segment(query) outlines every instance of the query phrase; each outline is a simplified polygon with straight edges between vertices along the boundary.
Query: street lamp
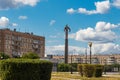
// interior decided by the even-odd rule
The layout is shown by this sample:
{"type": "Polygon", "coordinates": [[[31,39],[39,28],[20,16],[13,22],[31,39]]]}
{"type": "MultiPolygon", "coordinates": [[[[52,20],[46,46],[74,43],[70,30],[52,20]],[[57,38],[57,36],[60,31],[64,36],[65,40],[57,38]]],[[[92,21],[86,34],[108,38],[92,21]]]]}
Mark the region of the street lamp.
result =
{"type": "Polygon", "coordinates": [[[90,48],[90,65],[91,63],[91,57],[92,51],[91,53],[92,42],[89,42],[88,44],[90,48]]]}

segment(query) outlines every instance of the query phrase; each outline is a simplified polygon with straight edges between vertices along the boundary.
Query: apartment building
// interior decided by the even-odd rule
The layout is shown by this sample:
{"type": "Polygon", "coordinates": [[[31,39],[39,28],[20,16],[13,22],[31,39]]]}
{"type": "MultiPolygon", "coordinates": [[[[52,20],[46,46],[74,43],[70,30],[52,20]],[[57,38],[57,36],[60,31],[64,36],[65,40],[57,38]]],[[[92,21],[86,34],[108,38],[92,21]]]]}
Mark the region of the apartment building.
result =
{"type": "Polygon", "coordinates": [[[41,36],[34,35],[33,33],[28,33],[24,32],[26,33],[16,31],[16,29],[12,30],[11,30],[7,28],[8,29],[0,29],[0,52],[3,52],[9,55],[11,56],[9,57],[20,57],[24,54],[28,52],[33,52],[37,53],[40,57],[44,57],[45,51],[45,37],[41,36]]]}
{"type": "MultiPolygon", "coordinates": [[[[111,64],[120,64],[120,54],[107,54],[106,55],[104,54],[104,55],[101,54],[101,55],[92,55],[92,59],[91,59],[92,64],[103,64],[104,65],[104,64],[111,65],[111,64]]],[[[72,63],[90,63],[90,56],[88,54],[86,59],[86,55],[70,55],[68,56],[68,63],[71,63],[71,60],[72,60],[72,63]],[[72,57],[71,57],[72,56],[72,57]],[[72,59],[71,58],[72,58],[72,59]]],[[[64,62],[64,56],[53,56],[53,58],[58,60],[58,62],[61,62],[61,61],[64,62]]]]}

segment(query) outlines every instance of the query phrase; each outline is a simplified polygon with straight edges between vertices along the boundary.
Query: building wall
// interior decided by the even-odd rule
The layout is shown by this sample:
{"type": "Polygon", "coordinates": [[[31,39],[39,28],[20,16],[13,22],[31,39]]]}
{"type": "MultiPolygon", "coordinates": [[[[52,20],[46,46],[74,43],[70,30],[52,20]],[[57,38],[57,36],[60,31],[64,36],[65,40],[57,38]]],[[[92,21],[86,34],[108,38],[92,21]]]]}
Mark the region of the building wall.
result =
{"type": "MultiPolygon", "coordinates": [[[[120,64],[120,54],[115,54],[113,55],[92,55],[92,64],[104,64],[102,65],[107,64],[109,65],[110,64],[117,64],[115,63],[120,64]]],[[[87,63],[90,63],[90,58],[88,54],[87,59],[86,61],[86,56],[84,55],[73,55],[72,58],[72,62],[75,63],[86,63],[87,60],[87,63]]],[[[64,56],[54,56],[52,57],[58,60],[64,60],[64,56]]],[[[68,62],[71,63],[71,56],[72,55],[68,56],[68,62]]]]}
{"type": "Polygon", "coordinates": [[[0,52],[3,52],[11,56],[12,57],[22,56],[24,54],[28,52],[33,52],[37,53],[40,57],[44,57],[45,51],[45,38],[41,36],[37,36],[32,33],[27,33],[17,32],[15,29],[14,31],[7,29],[0,29],[0,52]]]}

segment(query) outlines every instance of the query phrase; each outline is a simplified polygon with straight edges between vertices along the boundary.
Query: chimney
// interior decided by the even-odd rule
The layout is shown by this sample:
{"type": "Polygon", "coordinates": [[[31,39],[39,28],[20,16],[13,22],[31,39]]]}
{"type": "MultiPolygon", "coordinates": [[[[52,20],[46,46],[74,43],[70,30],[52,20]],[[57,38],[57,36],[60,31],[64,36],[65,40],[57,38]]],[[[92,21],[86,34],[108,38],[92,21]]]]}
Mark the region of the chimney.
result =
{"type": "Polygon", "coordinates": [[[31,35],[33,35],[33,32],[31,32],[31,35]]]}
{"type": "Polygon", "coordinates": [[[16,29],[14,27],[14,32],[16,32],[16,29]]]}

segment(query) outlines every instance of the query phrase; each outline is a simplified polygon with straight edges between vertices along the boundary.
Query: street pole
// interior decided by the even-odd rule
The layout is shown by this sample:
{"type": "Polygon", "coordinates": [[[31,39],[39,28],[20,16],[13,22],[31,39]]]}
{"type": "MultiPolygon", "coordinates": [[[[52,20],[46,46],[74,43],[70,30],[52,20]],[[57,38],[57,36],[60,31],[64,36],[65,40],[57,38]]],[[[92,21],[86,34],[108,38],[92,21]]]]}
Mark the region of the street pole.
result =
{"type": "Polygon", "coordinates": [[[85,62],[87,65],[87,47],[85,51],[86,57],[86,62],[85,62]]]}
{"type": "Polygon", "coordinates": [[[91,60],[92,51],[91,53],[92,42],[89,42],[90,52],[90,65],[92,63],[91,60]]]}
{"type": "Polygon", "coordinates": [[[72,53],[71,56],[71,74],[73,74],[72,67],[72,53]]]}

